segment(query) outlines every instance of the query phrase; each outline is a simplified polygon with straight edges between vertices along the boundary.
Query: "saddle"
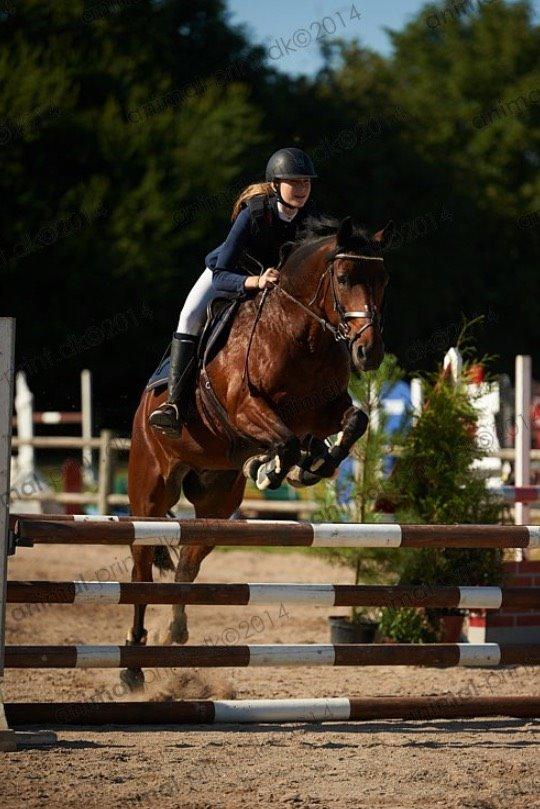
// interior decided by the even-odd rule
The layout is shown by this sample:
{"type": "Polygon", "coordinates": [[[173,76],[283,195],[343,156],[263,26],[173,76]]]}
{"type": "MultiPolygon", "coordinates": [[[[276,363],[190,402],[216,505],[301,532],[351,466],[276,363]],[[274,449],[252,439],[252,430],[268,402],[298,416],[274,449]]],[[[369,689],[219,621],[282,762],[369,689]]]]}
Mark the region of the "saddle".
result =
{"type": "MultiPolygon", "coordinates": [[[[197,356],[198,370],[209,363],[216,355],[227,340],[236,312],[241,301],[244,297],[231,292],[231,296],[223,295],[209,302],[207,310],[207,321],[200,339],[197,356]]],[[[167,386],[170,363],[170,343],[162,359],[148,381],[145,390],[159,390],[167,386]]]]}

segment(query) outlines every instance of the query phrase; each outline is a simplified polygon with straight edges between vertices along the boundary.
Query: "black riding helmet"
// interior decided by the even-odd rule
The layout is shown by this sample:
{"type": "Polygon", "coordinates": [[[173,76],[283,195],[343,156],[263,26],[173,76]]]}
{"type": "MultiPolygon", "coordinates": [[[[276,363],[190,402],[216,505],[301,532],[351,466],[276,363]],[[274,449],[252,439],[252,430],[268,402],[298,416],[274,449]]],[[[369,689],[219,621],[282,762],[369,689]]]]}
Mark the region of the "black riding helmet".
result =
{"type": "Polygon", "coordinates": [[[317,176],[313,163],[310,157],[300,149],[295,147],[288,147],[277,151],[269,158],[266,168],[266,182],[277,182],[277,196],[281,203],[287,207],[295,208],[283,200],[279,187],[279,180],[288,180],[303,177],[316,178],[317,176]]]}

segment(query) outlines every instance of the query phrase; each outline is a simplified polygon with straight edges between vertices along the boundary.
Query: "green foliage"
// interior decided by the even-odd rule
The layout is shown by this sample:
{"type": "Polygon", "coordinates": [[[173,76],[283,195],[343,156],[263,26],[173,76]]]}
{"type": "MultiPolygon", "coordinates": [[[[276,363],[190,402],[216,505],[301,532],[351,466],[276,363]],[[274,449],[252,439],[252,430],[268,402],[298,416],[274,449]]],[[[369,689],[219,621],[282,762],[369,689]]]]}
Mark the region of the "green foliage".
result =
{"type": "MultiPolygon", "coordinates": [[[[392,438],[399,446],[399,456],[391,475],[386,481],[381,478],[381,464],[391,439],[385,430],[386,418],[380,404],[384,388],[398,381],[404,375],[393,356],[387,356],[377,372],[355,377],[351,390],[370,417],[370,427],[354,450],[361,470],[356,478],[349,482],[351,505],[340,504],[341,494],[332,481],[327,484],[317,518],[338,521],[374,522],[377,518],[373,507],[380,496],[394,504],[396,522],[421,524],[496,523],[501,517],[501,503],[486,487],[483,479],[474,468],[474,463],[486,454],[477,444],[475,436],[478,415],[464,382],[455,384],[441,368],[435,374],[426,374],[423,380],[425,406],[413,429],[402,431],[392,438]]],[[[333,562],[353,567],[356,581],[383,581],[397,577],[400,584],[417,585],[473,586],[499,584],[502,578],[502,552],[496,549],[473,550],[424,548],[396,550],[390,555],[383,549],[326,549],[321,552],[333,562]]],[[[409,607],[400,609],[382,609],[381,614],[386,636],[401,640],[410,630],[410,640],[427,642],[438,634],[440,610],[417,610],[409,607]]],[[[471,334],[472,323],[464,323],[457,345],[464,358],[462,379],[466,379],[471,365],[476,363],[471,334]]],[[[359,619],[366,611],[352,609],[353,619],[359,619]]],[[[483,365],[490,360],[484,356],[483,365]]]]}
{"type": "MultiPolygon", "coordinates": [[[[189,4],[143,0],[131,3],[36,2],[21,0],[0,22],[0,112],[3,166],[0,182],[2,197],[11,202],[3,210],[2,273],[8,288],[1,296],[7,310],[18,317],[19,363],[40,355],[45,344],[53,360],[29,365],[32,388],[45,379],[53,390],[65,374],[76,381],[73,366],[58,348],[68,338],[121,312],[146,310],[150,316],[119,335],[108,337],[106,327],[90,357],[77,339],[76,366],[100,365],[100,380],[115,379],[122,389],[138,388],[155,365],[172,330],[183,298],[204,266],[204,255],[224,238],[235,192],[214,203],[212,196],[238,183],[259,164],[270,147],[261,127],[262,113],[253,102],[247,79],[260,58],[239,31],[229,27],[223,3],[211,0],[189,4]],[[47,300],[47,318],[36,315],[43,302],[43,292],[47,300]],[[83,223],[75,228],[65,226],[77,216],[83,223]]],[[[124,430],[130,414],[123,402],[124,430]]]]}
{"type": "Polygon", "coordinates": [[[76,0],[13,0],[0,13],[0,191],[2,195],[1,296],[5,311],[18,316],[18,364],[49,351],[55,364],[35,363],[30,373],[32,387],[54,398],[58,387],[76,397],[76,370],[87,365],[99,370],[107,423],[125,430],[141,386],[162,353],[184,297],[202,269],[205,254],[226,236],[233,199],[240,186],[261,178],[268,153],[282,144],[297,144],[313,152],[321,179],[314,192],[321,209],[378,227],[394,218],[398,234],[385,255],[391,273],[385,337],[403,365],[431,368],[442,346],[436,335],[452,329],[461,312],[488,311],[480,347],[495,346],[508,370],[513,356],[536,339],[540,308],[538,271],[540,193],[538,112],[540,31],[529,2],[470,3],[462,13],[448,11],[459,4],[431,3],[391,35],[393,52],[385,58],[355,42],[325,41],[325,68],[314,78],[293,79],[278,72],[262,48],[251,44],[247,31],[232,25],[223,0],[136,0],[116,3],[76,0]],[[145,306],[152,318],[67,357],[59,348],[70,334],[77,335],[119,313],[145,306]],[[122,387],[122,401],[104,393],[113,383],[122,387]],[[84,218],[80,227],[66,228],[68,217],[84,218]]]}
{"type": "Polygon", "coordinates": [[[391,435],[387,430],[388,417],[384,409],[382,400],[385,392],[405,377],[396,357],[387,353],[380,367],[376,371],[352,376],[350,384],[350,393],[369,417],[369,421],[365,436],[355,446],[353,456],[359,465],[359,477],[353,483],[354,488],[350,516],[351,521],[365,522],[369,512],[373,510],[376,499],[380,493],[380,474],[382,462],[389,452],[387,448],[400,439],[399,431],[391,435]]]}
{"type": "Polygon", "coordinates": [[[429,623],[424,613],[414,608],[386,608],[382,612],[379,628],[380,635],[384,638],[389,638],[401,643],[428,643],[436,641],[436,632],[429,623]]]}
{"type": "Polygon", "coordinates": [[[495,522],[499,515],[499,504],[486,489],[483,479],[471,469],[472,462],[485,456],[474,441],[477,415],[464,386],[455,387],[439,375],[425,378],[426,406],[415,426],[406,436],[401,455],[387,489],[396,502],[398,520],[402,522],[428,523],[484,523],[495,522]]]}

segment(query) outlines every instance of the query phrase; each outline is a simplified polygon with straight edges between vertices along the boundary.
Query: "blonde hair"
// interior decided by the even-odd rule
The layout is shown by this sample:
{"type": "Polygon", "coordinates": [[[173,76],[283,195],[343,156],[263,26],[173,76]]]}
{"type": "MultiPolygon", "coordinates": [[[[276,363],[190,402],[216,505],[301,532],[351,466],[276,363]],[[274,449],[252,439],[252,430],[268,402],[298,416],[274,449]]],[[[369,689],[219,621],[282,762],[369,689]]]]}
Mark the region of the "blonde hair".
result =
{"type": "Polygon", "coordinates": [[[254,196],[262,194],[269,196],[275,194],[275,190],[271,182],[258,182],[250,185],[243,189],[235,201],[233,207],[231,217],[232,222],[236,219],[240,212],[244,203],[254,196]]]}

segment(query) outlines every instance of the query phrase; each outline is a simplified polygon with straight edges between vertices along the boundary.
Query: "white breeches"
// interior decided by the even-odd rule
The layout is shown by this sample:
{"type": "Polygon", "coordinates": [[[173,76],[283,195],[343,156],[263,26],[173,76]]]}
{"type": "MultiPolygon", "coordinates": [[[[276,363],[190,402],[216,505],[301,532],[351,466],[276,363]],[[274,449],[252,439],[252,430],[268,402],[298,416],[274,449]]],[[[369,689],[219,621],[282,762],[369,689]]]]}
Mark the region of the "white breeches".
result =
{"type": "Polygon", "coordinates": [[[213,273],[209,268],[206,268],[193,287],[187,297],[181,311],[176,332],[198,336],[201,334],[206,322],[207,312],[207,305],[216,295],[212,285],[213,273]]]}

